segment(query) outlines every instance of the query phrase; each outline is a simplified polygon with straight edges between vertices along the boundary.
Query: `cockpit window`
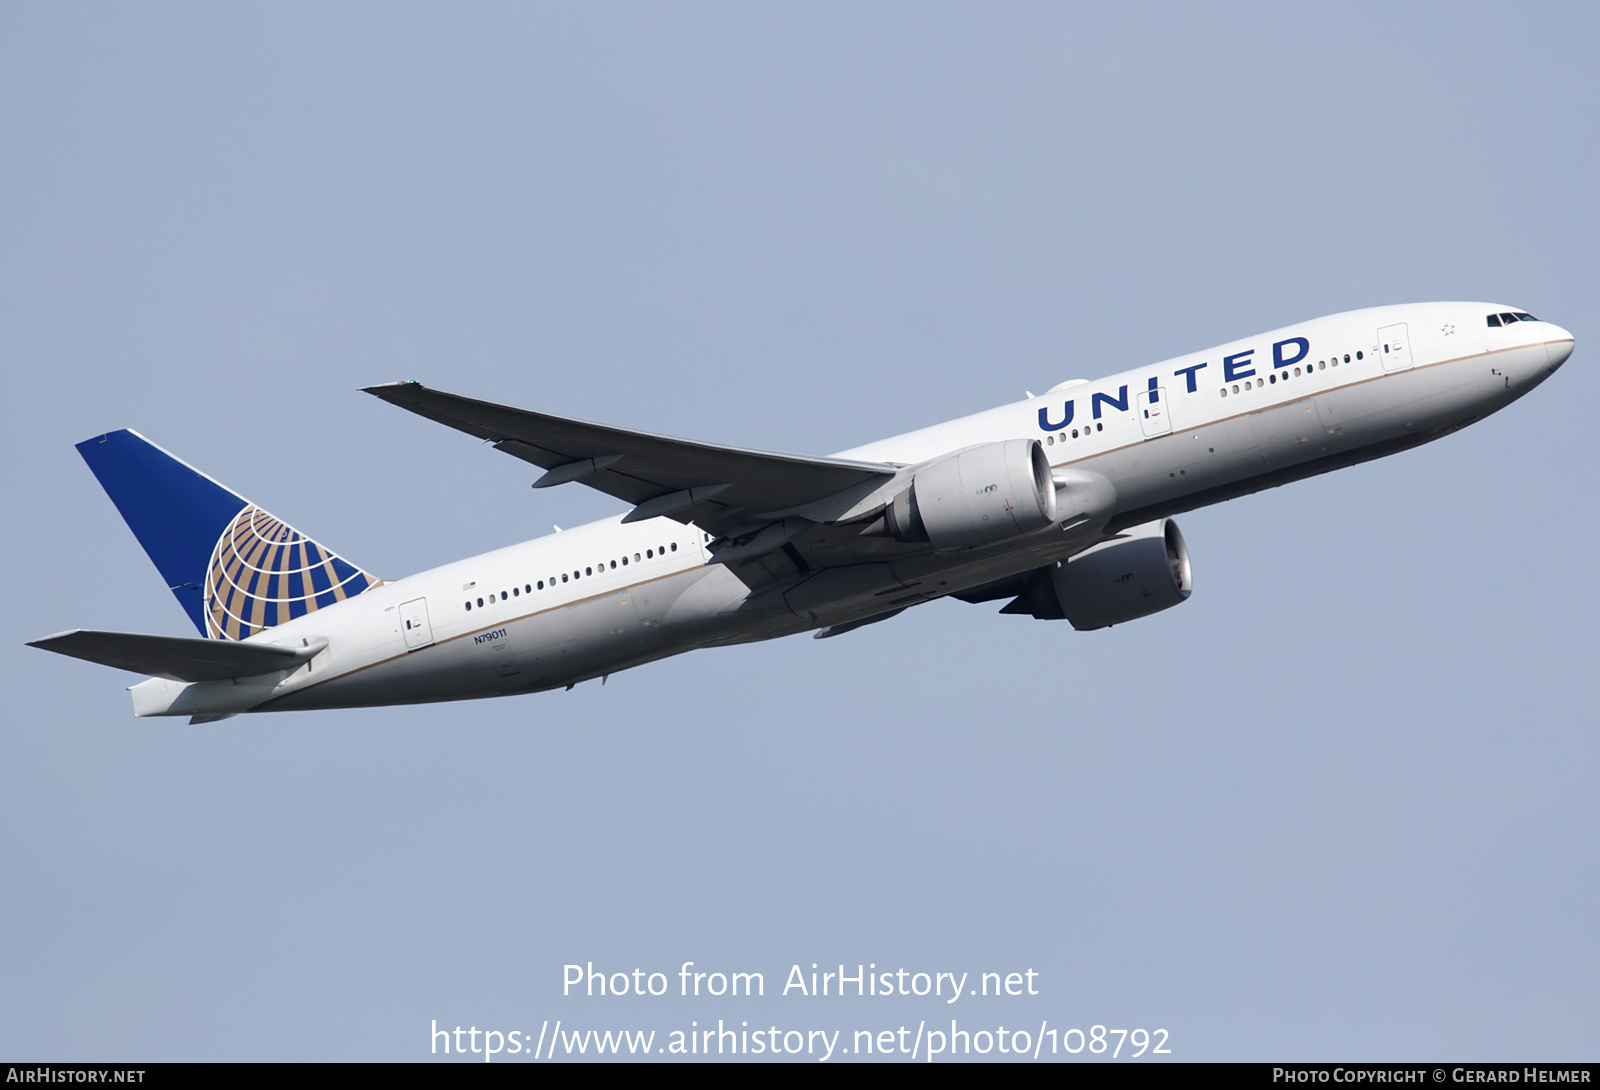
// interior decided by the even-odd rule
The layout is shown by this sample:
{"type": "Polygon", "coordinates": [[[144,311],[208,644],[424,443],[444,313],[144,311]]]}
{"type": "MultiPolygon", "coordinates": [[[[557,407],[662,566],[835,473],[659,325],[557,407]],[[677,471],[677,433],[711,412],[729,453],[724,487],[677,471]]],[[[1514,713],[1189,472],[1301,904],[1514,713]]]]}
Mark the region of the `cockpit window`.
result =
{"type": "Polygon", "coordinates": [[[1522,321],[1527,321],[1532,322],[1539,320],[1530,314],[1523,312],[1516,312],[1515,317],[1522,321]]]}
{"type": "Polygon", "coordinates": [[[1490,327],[1502,327],[1501,317],[1497,314],[1489,314],[1487,317],[1487,325],[1490,327]]]}
{"type": "Polygon", "coordinates": [[[1505,325],[1509,325],[1518,320],[1516,314],[1509,312],[1503,312],[1498,315],[1505,325]]]}

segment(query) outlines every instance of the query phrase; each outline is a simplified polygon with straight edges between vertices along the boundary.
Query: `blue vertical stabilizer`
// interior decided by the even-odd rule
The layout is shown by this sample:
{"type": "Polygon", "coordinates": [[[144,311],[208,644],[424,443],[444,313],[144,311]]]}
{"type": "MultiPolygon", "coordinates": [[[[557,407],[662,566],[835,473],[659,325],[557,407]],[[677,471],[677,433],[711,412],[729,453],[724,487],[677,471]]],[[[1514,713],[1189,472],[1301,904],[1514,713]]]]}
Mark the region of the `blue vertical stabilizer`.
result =
{"type": "Polygon", "coordinates": [[[77,448],[201,634],[214,638],[239,639],[362,592],[379,582],[131,430],[121,430],[78,443],[77,448]]]}

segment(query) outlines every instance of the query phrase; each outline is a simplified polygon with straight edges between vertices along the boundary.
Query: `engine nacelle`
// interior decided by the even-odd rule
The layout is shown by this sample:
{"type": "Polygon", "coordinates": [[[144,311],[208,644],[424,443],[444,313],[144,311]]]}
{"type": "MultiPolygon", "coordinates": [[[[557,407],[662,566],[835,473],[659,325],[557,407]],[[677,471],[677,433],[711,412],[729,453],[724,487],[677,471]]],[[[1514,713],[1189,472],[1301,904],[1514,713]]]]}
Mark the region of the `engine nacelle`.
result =
{"type": "Polygon", "coordinates": [[[1040,619],[1067,619],[1080,631],[1099,629],[1144,617],[1184,602],[1192,593],[1192,574],[1186,543],[1175,522],[1165,518],[1133,528],[1070,559],[1035,573],[1023,594],[1001,612],[1029,614],[1040,619]]]}
{"type": "Polygon", "coordinates": [[[881,533],[904,542],[928,542],[938,549],[954,549],[985,545],[1042,529],[1056,518],[1056,494],[1049,462],[1038,439],[1018,439],[981,445],[946,457],[916,472],[911,485],[885,509],[883,520],[867,533],[881,533]]]}
{"type": "Polygon", "coordinates": [[[1101,544],[1055,567],[1051,574],[1052,587],[1066,617],[1078,631],[1093,630],[1141,618],[1187,601],[1192,591],[1192,571],[1185,541],[1175,521],[1163,519],[1126,530],[1116,539],[1101,544]]]}

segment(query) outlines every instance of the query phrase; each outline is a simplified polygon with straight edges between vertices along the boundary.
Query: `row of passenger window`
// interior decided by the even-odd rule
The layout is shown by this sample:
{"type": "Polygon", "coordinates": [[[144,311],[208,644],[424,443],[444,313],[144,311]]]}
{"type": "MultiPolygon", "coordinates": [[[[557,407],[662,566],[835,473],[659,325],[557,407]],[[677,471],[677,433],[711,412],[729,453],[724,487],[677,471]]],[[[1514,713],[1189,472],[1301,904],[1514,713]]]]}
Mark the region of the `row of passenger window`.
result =
{"type": "MultiPolygon", "coordinates": [[[[1045,438],[1046,445],[1053,445],[1058,441],[1064,443],[1068,441],[1068,433],[1064,431],[1057,436],[1051,434],[1045,438]]],[[[1070,437],[1077,440],[1080,436],[1080,429],[1071,429],[1070,437]]],[[[1081,430],[1083,437],[1088,437],[1091,433],[1091,428],[1086,425],[1081,430]]],[[[1103,423],[1096,422],[1092,431],[1103,431],[1103,423]]]]}
{"type": "Polygon", "coordinates": [[[1532,315],[1524,312],[1503,312],[1501,313],[1487,315],[1487,326],[1492,327],[1501,327],[1505,325],[1510,325],[1518,321],[1540,321],[1532,315]]]}
{"type": "MultiPolygon", "coordinates": [[[[1341,358],[1336,355],[1327,360],[1318,361],[1314,366],[1307,364],[1303,369],[1298,366],[1293,368],[1292,374],[1286,369],[1281,373],[1274,372],[1264,380],[1258,376],[1253,380],[1247,380],[1240,384],[1232,384],[1231,392],[1236,395],[1248,390],[1263,388],[1270,383],[1287,382],[1292,377],[1310,376],[1314,371],[1325,370],[1330,366],[1337,368],[1340,364],[1341,358]]],[[[1225,398],[1230,394],[1230,387],[1224,387],[1219,390],[1219,396],[1225,398]]],[[[1342,361],[1346,364],[1352,363],[1352,355],[1346,352],[1342,357],[1342,361]]],[[[1356,351],[1353,360],[1361,360],[1365,357],[1363,351],[1356,351]]]]}
{"type": "MultiPolygon", "coordinates": [[[[564,572],[519,588],[514,586],[509,591],[501,590],[497,595],[492,593],[487,596],[488,603],[493,604],[496,600],[505,601],[546,589],[547,585],[552,588],[556,586],[558,581],[563,584],[610,570],[617,570],[619,566],[626,568],[630,563],[630,557],[626,553],[619,559],[614,559],[572,571],[570,575],[564,572]]],[[[645,550],[643,556],[636,552],[631,557],[632,563],[637,564],[678,550],[678,543],[674,542],[669,545],[645,550]]],[[[474,601],[469,599],[464,604],[464,609],[469,612],[474,609],[474,601]]],[[[475,600],[477,608],[484,608],[487,599],[480,597],[475,600]]]]}

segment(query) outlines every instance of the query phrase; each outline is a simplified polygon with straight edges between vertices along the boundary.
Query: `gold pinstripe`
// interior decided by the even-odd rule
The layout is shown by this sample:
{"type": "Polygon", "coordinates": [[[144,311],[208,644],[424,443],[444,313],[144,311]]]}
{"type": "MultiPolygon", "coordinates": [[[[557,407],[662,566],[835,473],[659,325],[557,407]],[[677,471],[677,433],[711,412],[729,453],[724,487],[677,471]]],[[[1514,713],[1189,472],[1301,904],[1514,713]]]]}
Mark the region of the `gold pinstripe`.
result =
{"type": "Polygon", "coordinates": [[[1287,401],[1277,402],[1172,431],[1160,436],[1147,439],[1142,437],[1136,441],[1096,451],[1079,457],[1051,463],[1053,469],[1120,451],[1142,446],[1148,442],[1182,433],[1188,433],[1276,408],[1299,403],[1315,397],[1340,391],[1403,374],[1473,359],[1479,359],[1508,352],[1559,344],[1575,343],[1573,338],[1568,338],[1498,349],[1414,366],[1403,371],[1389,372],[1298,396],[1287,401]]]}
{"type": "MultiPolygon", "coordinates": [[[[440,646],[583,603],[630,592],[640,587],[664,581],[695,569],[685,568],[670,573],[505,619],[499,619],[489,624],[435,642],[432,646],[440,646]]],[[[1386,373],[1305,394],[1286,401],[1247,410],[1169,433],[1189,432],[1249,416],[1269,409],[1310,400],[1315,397],[1391,377],[1405,372],[1386,373]]],[[[413,653],[408,650],[343,672],[271,698],[251,710],[258,710],[276,702],[402,659],[413,653]]],[[[1574,343],[1572,339],[1560,339],[1471,354],[1414,366],[1406,370],[1413,371],[1552,344],[1574,343]]],[[[1149,440],[1140,440],[1051,464],[1052,469],[1142,445],[1149,440]]]]}
{"type": "MultiPolygon", "coordinates": [[[[512,618],[499,620],[476,629],[440,640],[429,646],[441,646],[562,609],[612,596],[630,592],[636,588],[663,581],[694,570],[694,568],[685,568],[667,574],[567,602],[528,612],[512,618]]],[[[315,688],[406,657],[413,652],[408,650],[401,653],[349,670],[344,673],[325,678],[306,686],[270,699],[257,706],[262,707],[288,696],[297,695],[315,688]]]]}

